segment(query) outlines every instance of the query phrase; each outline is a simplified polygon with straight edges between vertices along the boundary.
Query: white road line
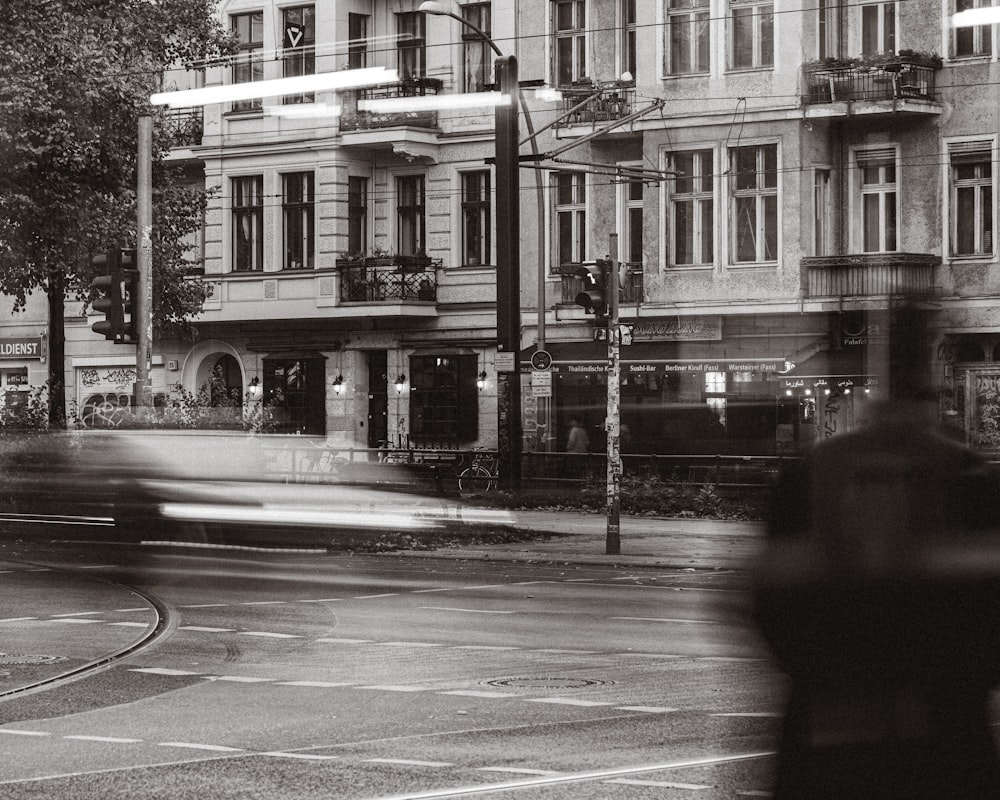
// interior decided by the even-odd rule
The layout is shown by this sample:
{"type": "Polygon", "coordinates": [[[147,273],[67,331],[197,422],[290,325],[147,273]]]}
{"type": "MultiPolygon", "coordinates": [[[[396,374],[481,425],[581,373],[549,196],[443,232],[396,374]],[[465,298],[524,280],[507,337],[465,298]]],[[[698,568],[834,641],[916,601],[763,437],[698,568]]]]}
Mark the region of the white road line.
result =
{"type": "Polygon", "coordinates": [[[391,641],[389,642],[381,642],[377,644],[380,646],[405,647],[428,648],[445,646],[440,643],[415,642],[395,641],[391,641]]]}
{"type": "Polygon", "coordinates": [[[229,632],[235,632],[235,629],[218,627],[197,626],[191,625],[179,626],[178,630],[184,630],[200,632],[210,632],[214,633],[229,632]]]}
{"type": "Polygon", "coordinates": [[[432,767],[436,768],[454,766],[449,762],[443,762],[427,761],[408,759],[380,758],[363,759],[367,763],[377,763],[432,767]]]}
{"type": "Polygon", "coordinates": [[[83,612],[79,612],[56,614],[52,615],[53,618],[65,618],[74,617],[89,616],[96,615],[102,613],[98,611],[85,611],[83,612]]]}
{"type": "Polygon", "coordinates": [[[399,692],[423,692],[432,691],[432,687],[407,685],[366,685],[355,687],[364,690],[373,690],[399,692]]]}
{"type": "Polygon", "coordinates": [[[217,752],[246,752],[244,749],[219,745],[213,745],[196,743],[180,742],[159,742],[159,746],[203,750],[217,752]]]}
{"type": "Polygon", "coordinates": [[[574,698],[554,697],[548,697],[544,698],[524,698],[528,702],[544,703],[579,706],[583,707],[606,706],[613,705],[609,702],[591,701],[574,698]]]}
{"type": "Polygon", "coordinates": [[[713,788],[711,785],[706,785],[674,782],[656,781],[652,781],[636,779],[617,778],[603,782],[609,784],[614,784],[665,788],[694,790],[694,791],[713,788]]]}
{"type": "Polygon", "coordinates": [[[344,598],[321,598],[319,599],[307,599],[301,600],[298,602],[307,603],[318,603],[335,602],[340,601],[344,598]]]}
{"type": "Polygon", "coordinates": [[[619,710],[647,713],[669,713],[679,711],[679,709],[671,707],[636,706],[628,706],[626,707],[615,707],[619,710]]]}
{"type": "Polygon", "coordinates": [[[701,624],[715,625],[723,623],[717,621],[702,620],[694,619],[672,618],[656,618],[634,617],[611,617],[610,619],[616,620],[657,622],[672,623],[701,624]]]}
{"type": "Polygon", "coordinates": [[[438,588],[419,590],[413,590],[409,593],[417,594],[422,593],[433,593],[453,591],[459,590],[465,587],[445,587],[443,588],[438,588]]]}
{"type": "Polygon", "coordinates": [[[467,650],[498,651],[502,651],[521,650],[521,648],[514,646],[500,646],[478,645],[459,645],[454,647],[454,649],[467,650]]]}
{"type": "Polygon", "coordinates": [[[276,680],[272,678],[267,678],[244,676],[237,676],[225,675],[223,676],[206,676],[206,680],[213,681],[240,683],[272,683],[276,680]]]}
{"type": "Polygon", "coordinates": [[[568,649],[563,649],[547,648],[545,649],[538,649],[530,651],[531,652],[539,653],[562,654],[582,655],[589,654],[596,654],[600,651],[591,651],[568,649]]]}
{"type": "Polygon", "coordinates": [[[34,731],[18,729],[0,728],[0,734],[16,735],[20,736],[37,737],[46,737],[51,736],[51,732],[39,731],[34,731]]]}
{"type": "MultiPolygon", "coordinates": [[[[331,682],[319,681],[300,680],[296,681],[278,681],[275,685],[296,686],[300,687],[323,688],[335,688],[353,686],[354,684],[346,682],[331,682]]],[[[328,719],[331,717],[325,717],[328,719]]]]}
{"type": "Polygon", "coordinates": [[[107,623],[112,626],[133,627],[145,628],[149,626],[150,623],[142,622],[116,622],[112,623],[107,623]]]}
{"type": "Polygon", "coordinates": [[[385,593],[383,594],[379,594],[359,596],[355,596],[351,599],[375,599],[389,597],[398,596],[398,593],[385,593]]]}
{"type": "Polygon", "coordinates": [[[211,603],[209,604],[194,604],[182,605],[178,608],[224,608],[229,606],[229,604],[221,603],[211,603]]]}
{"type": "Polygon", "coordinates": [[[118,609],[113,613],[125,613],[146,612],[150,612],[152,609],[148,607],[136,607],[134,608],[128,608],[118,609]]]}
{"type": "Polygon", "coordinates": [[[557,775],[564,774],[559,771],[508,767],[483,767],[476,770],[479,771],[518,774],[544,776],[557,775]]]}
{"type": "Polygon", "coordinates": [[[116,737],[85,735],[65,735],[63,739],[111,743],[140,743],[144,740],[135,738],[116,737]]]}
{"type": "Polygon", "coordinates": [[[511,698],[517,696],[499,692],[468,690],[451,690],[447,691],[440,691],[436,694],[483,698],[511,698]]]}
{"type": "Polygon", "coordinates": [[[274,757],[322,761],[329,760],[333,760],[341,758],[340,756],[312,754],[304,753],[295,753],[279,751],[262,752],[260,755],[274,757]]]}
{"type": "Polygon", "coordinates": [[[39,619],[36,617],[18,617],[16,618],[10,618],[0,619],[0,623],[9,622],[32,621],[36,621],[39,619]]]}
{"type": "Polygon", "coordinates": [[[316,642],[346,644],[357,644],[374,643],[374,640],[361,639],[339,638],[321,638],[316,640],[316,642]]]}
{"type": "Polygon", "coordinates": [[[202,676],[204,673],[164,668],[128,668],[128,671],[167,676],[202,676]]]}
{"type": "Polygon", "coordinates": [[[62,618],[58,619],[53,619],[54,622],[78,624],[99,624],[103,622],[103,620],[76,618],[62,618]]]}
{"type": "Polygon", "coordinates": [[[287,604],[289,601],[253,601],[249,602],[244,602],[239,604],[245,606],[257,606],[270,605],[287,604]]]}
{"type": "Polygon", "coordinates": [[[437,610],[470,613],[509,615],[517,612],[511,611],[487,610],[466,608],[450,607],[421,607],[422,610],[437,610]]]}
{"type": "Polygon", "coordinates": [[[288,639],[295,638],[304,638],[300,635],[286,634],[280,633],[256,631],[240,631],[239,633],[242,635],[270,638],[288,639]]]}

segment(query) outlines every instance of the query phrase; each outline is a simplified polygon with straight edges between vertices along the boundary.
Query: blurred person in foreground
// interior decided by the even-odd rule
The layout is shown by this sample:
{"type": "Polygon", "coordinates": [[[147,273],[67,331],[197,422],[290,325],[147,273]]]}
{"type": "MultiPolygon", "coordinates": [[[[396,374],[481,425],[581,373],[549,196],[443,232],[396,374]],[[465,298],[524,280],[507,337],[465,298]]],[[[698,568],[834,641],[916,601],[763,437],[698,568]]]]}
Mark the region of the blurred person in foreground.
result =
{"type": "Polygon", "coordinates": [[[936,399],[922,365],[929,365],[927,330],[922,313],[908,305],[894,313],[889,350],[890,398],[862,430],[830,438],[782,475],[775,492],[766,550],[755,577],[755,619],[790,684],[776,773],[775,800],[843,799],[942,800],[1000,798],[1000,760],[990,727],[989,694],[1000,679],[1000,486],[996,473],[975,454],[936,431],[936,399]]]}

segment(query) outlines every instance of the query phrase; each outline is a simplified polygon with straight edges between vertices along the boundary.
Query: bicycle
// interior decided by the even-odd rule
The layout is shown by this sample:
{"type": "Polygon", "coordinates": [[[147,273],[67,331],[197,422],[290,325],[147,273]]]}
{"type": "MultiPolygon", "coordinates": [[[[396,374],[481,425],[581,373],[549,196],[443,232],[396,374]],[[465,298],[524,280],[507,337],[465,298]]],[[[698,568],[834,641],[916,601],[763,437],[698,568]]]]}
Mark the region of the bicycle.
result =
{"type": "Polygon", "coordinates": [[[313,445],[315,449],[307,452],[302,456],[296,476],[296,483],[329,483],[336,482],[339,469],[348,463],[346,459],[336,456],[334,451],[323,446],[313,445]]]}
{"type": "Polygon", "coordinates": [[[499,463],[496,455],[485,451],[477,450],[470,466],[460,472],[458,478],[459,494],[465,496],[494,491],[498,485],[498,479],[499,463]]]}

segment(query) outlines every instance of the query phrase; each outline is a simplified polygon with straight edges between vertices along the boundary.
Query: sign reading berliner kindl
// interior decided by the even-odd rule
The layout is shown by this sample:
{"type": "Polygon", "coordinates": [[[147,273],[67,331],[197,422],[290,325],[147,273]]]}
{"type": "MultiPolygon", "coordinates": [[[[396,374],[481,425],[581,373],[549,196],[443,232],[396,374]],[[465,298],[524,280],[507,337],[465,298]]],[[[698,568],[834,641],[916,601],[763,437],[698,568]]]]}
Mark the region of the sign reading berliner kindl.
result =
{"type": "Polygon", "coordinates": [[[40,359],[42,355],[42,337],[12,337],[10,338],[0,338],[0,359],[40,359]]]}

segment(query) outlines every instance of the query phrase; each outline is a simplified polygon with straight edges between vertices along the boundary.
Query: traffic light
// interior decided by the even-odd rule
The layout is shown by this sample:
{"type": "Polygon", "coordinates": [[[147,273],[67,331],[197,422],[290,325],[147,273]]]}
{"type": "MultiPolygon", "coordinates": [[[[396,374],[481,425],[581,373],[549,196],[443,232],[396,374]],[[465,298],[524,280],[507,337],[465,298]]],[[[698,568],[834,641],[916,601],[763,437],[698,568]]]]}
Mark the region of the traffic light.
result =
{"type": "Polygon", "coordinates": [[[574,274],[583,280],[583,290],[577,295],[575,300],[576,304],[581,306],[589,313],[594,313],[596,318],[601,319],[607,315],[606,283],[608,272],[608,263],[605,259],[590,263],[586,263],[575,270],[574,274]]]}
{"type": "Polygon", "coordinates": [[[91,303],[94,310],[105,314],[105,319],[92,324],[92,330],[109,340],[117,342],[122,334],[123,318],[122,288],[120,271],[121,251],[116,249],[92,257],[92,265],[96,271],[102,272],[91,281],[91,288],[95,296],[91,303]]]}
{"type": "Polygon", "coordinates": [[[136,332],[136,317],[134,302],[138,287],[138,267],[136,249],[122,249],[120,262],[122,315],[121,331],[125,341],[135,340],[136,332]]]}

